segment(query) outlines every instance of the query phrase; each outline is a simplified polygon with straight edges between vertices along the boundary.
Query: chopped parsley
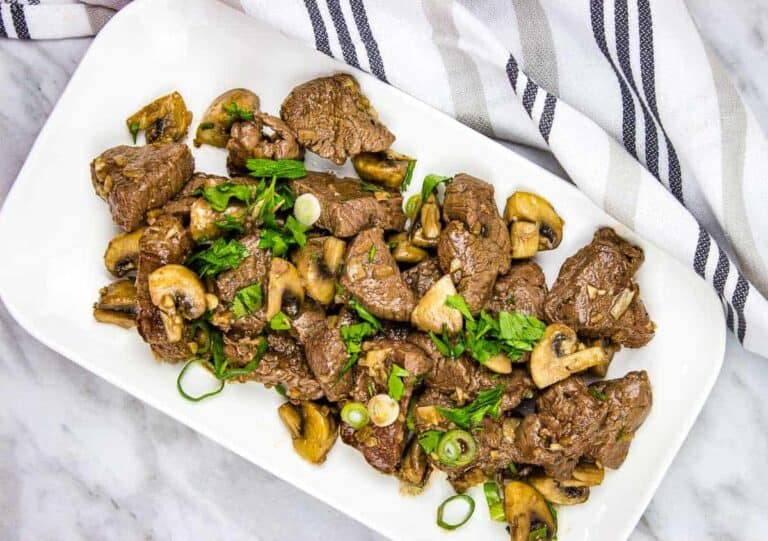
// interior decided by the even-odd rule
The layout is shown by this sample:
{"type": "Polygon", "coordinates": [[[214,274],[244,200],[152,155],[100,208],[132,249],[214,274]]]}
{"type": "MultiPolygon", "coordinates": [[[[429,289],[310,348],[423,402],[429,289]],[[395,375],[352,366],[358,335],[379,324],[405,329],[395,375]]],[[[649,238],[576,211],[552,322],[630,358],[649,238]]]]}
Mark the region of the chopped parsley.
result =
{"type": "Polygon", "coordinates": [[[290,319],[286,314],[280,311],[274,316],[269,320],[270,329],[274,330],[281,331],[287,330],[291,328],[291,323],[290,319]]]}
{"type": "Polygon", "coordinates": [[[134,145],[135,143],[136,145],[138,132],[140,131],[140,125],[139,121],[132,121],[130,124],[129,129],[134,145]]]}
{"type": "Polygon", "coordinates": [[[196,269],[200,277],[215,276],[224,271],[237,268],[240,264],[249,254],[245,247],[239,242],[233,239],[229,240],[217,239],[208,248],[193,255],[186,263],[196,269]]]}
{"type": "Polygon", "coordinates": [[[253,121],[254,117],[253,112],[241,108],[236,102],[232,101],[232,102],[228,104],[224,104],[222,107],[227,114],[230,120],[233,121],[241,120],[246,121],[253,121]]]}
{"type": "Polygon", "coordinates": [[[213,122],[203,122],[205,123],[201,123],[199,127],[200,130],[209,130],[214,128],[215,126],[213,122]]]}
{"type": "Polygon", "coordinates": [[[376,248],[374,244],[371,244],[368,254],[368,262],[371,263],[374,261],[376,252],[376,248]]]}
{"type": "Polygon", "coordinates": [[[349,306],[353,308],[356,312],[358,316],[364,321],[369,323],[376,331],[380,331],[383,327],[376,317],[371,314],[367,309],[363,307],[361,303],[355,299],[351,299],[349,302],[349,306]]]}
{"type": "Polygon", "coordinates": [[[339,381],[357,362],[362,351],[361,346],[363,340],[376,334],[376,329],[367,320],[360,323],[351,325],[345,325],[340,328],[340,332],[342,340],[345,344],[348,354],[348,358],[340,371],[337,381],[339,381]]]}
{"type": "Polygon", "coordinates": [[[296,179],[306,176],[306,170],[303,162],[296,160],[275,160],[254,158],[247,160],[246,165],[251,176],[266,178],[273,177],[277,178],[296,179]]]}
{"type": "Polygon", "coordinates": [[[264,249],[271,249],[273,257],[280,257],[284,256],[292,245],[304,246],[307,240],[305,232],[308,228],[297,221],[293,216],[289,215],[282,227],[277,223],[275,227],[262,229],[258,247],[264,249]]]}
{"type": "Polygon", "coordinates": [[[222,220],[215,221],[215,224],[218,228],[224,231],[234,231],[238,233],[244,233],[244,228],[243,223],[233,216],[228,214],[224,216],[222,220]]]}
{"type": "Polygon", "coordinates": [[[458,426],[465,429],[469,429],[482,422],[485,416],[499,417],[501,401],[504,389],[502,385],[497,386],[497,387],[481,391],[473,401],[463,407],[455,408],[446,408],[438,407],[438,411],[446,418],[458,426]]]}
{"type": "Polygon", "coordinates": [[[397,401],[402,399],[404,392],[404,384],[403,379],[410,375],[408,371],[396,364],[393,364],[388,379],[388,395],[397,401]]]}
{"type": "Polygon", "coordinates": [[[594,387],[590,387],[589,392],[592,396],[598,400],[602,401],[606,401],[607,399],[606,395],[605,394],[594,387]]]}
{"type": "Polygon", "coordinates": [[[429,336],[438,350],[444,357],[453,358],[458,358],[463,354],[466,348],[462,335],[452,342],[447,333],[447,329],[445,325],[443,325],[442,337],[438,338],[434,332],[430,331],[429,336]]]}
{"type": "Polygon", "coordinates": [[[402,192],[407,191],[412,180],[413,176],[414,169],[416,164],[416,160],[410,160],[408,163],[405,176],[400,188],[402,192]]]}
{"type": "Polygon", "coordinates": [[[227,182],[213,186],[207,186],[203,188],[202,195],[208,202],[213,210],[220,212],[224,211],[232,198],[239,200],[248,205],[252,203],[254,196],[254,187],[250,185],[230,182],[227,182]]]}
{"type": "Polygon", "coordinates": [[[263,304],[263,291],[260,283],[256,283],[240,289],[235,294],[231,307],[232,313],[236,319],[240,319],[249,315],[260,309],[263,304]]]}
{"type": "Polygon", "coordinates": [[[425,453],[429,454],[435,451],[443,435],[443,432],[436,430],[428,430],[419,434],[417,440],[419,444],[425,452],[425,453]]]}
{"type": "Polygon", "coordinates": [[[528,541],[534,541],[543,539],[547,539],[546,538],[548,534],[548,529],[546,525],[542,525],[541,527],[535,530],[530,531],[528,535],[528,541]]]}

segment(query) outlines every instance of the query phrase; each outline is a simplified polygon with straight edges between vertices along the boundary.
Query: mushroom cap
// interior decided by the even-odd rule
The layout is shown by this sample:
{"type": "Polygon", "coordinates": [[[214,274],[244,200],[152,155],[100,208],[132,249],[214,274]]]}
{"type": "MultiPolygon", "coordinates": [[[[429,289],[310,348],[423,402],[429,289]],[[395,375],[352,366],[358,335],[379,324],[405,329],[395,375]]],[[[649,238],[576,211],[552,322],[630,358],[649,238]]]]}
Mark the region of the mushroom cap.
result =
{"type": "Polygon", "coordinates": [[[606,363],[608,359],[608,353],[600,346],[585,348],[579,342],[575,331],[566,325],[559,323],[554,323],[547,326],[542,338],[535,346],[531,355],[530,366],[531,376],[538,388],[543,388],[567,378],[572,374],[586,369],[592,366],[606,363]]]}
{"type": "Polygon", "coordinates": [[[504,217],[507,222],[523,221],[536,223],[539,227],[539,250],[547,250],[556,248],[562,240],[564,222],[549,202],[544,198],[532,193],[523,191],[515,191],[507,200],[504,213],[504,217]]]}
{"type": "Polygon", "coordinates": [[[165,313],[173,313],[177,312],[187,319],[195,319],[201,317],[206,309],[206,298],[205,289],[198,275],[184,265],[171,264],[160,267],[149,275],[148,281],[150,296],[152,303],[165,313]]]}
{"type": "Polygon", "coordinates": [[[588,498],[590,493],[589,487],[585,486],[567,486],[552,478],[543,476],[533,476],[528,478],[528,482],[549,502],[560,505],[574,505],[585,502],[588,498]]]}
{"type": "Polygon", "coordinates": [[[504,497],[505,514],[510,527],[511,541],[527,541],[530,532],[537,523],[541,523],[547,527],[547,536],[542,539],[551,540],[557,530],[556,522],[544,497],[533,486],[521,481],[511,481],[505,486],[504,497]]]}
{"type": "Polygon", "coordinates": [[[422,331],[440,333],[444,326],[449,334],[457,334],[463,326],[463,318],[459,310],[446,305],[447,297],[458,294],[456,290],[450,275],[444,275],[431,287],[419,301],[411,314],[411,323],[422,331]]]}
{"type": "Polygon", "coordinates": [[[308,239],[306,244],[294,253],[294,261],[297,271],[307,295],[321,304],[330,304],[333,300],[335,293],[335,279],[332,273],[328,272],[325,268],[324,262],[320,263],[326,241],[323,237],[308,239]]]}
{"type": "Polygon", "coordinates": [[[409,162],[414,160],[406,156],[390,150],[382,152],[363,152],[354,156],[352,160],[353,167],[361,180],[378,184],[393,189],[399,188],[406,176],[409,162]]]}
{"type": "Polygon", "coordinates": [[[271,262],[268,280],[267,307],[265,316],[267,320],[271,320],[282,308],[285,293],[289,292],[301,305],[304,301],[304,291],[299,274],[295,266],[291,263],[281,258],[273,258],[271,262]]]}
{"type": "Polygon", "coordinates": [[[137,266],[139,249],[139,241],[146,228],[142,227],[134,231],[118,235],[111,240],[108,245],[103,257],[105,265],[108,271],[118,277],[122,277],[136,270],[137,266]]]}
{"type": "Polygon", "coordinates": [[[196,147],[206,144],[221,148],[225,147],[229,139],[229,132],[233,122],[240,119],[228,114],[224,106],[235,103],[240,110],[255,112],[259,110],[260,104],[259,97],[251,91],[241,88],[236,88],[227,91],[216,97],[210,104],[197,128],[194,143],[196,147]]]}
{"type": "Polygon", "coordinates": [[[302,401],[300,410],[290,402],[286,402],[278,408],[278,414],[293,438],[293,447],[302,458],[314,464],[320,464],[325,461],[327,454],[333,446],[338,435],[337,424],[329,408],[307,401],[302,401]]]}

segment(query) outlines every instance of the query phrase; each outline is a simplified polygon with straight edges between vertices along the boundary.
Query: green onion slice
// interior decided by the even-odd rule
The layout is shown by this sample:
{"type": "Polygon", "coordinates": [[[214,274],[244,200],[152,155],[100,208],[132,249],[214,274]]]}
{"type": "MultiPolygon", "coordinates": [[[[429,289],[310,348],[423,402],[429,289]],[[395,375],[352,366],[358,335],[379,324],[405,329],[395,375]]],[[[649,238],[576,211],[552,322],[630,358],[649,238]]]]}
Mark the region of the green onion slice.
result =
{"type": "Polygon", "coordinates": [[[457,494],[444,500],[437,510],[437,525],[442,528],[448,530],[454,530],[465,524],[471,517],[475,508],[475,503],[472,497],[465,494],[457,494]],[[445,521],[443,517],[446,506],[455,500],[461,500],[467,503],[467,509],[466,513],[460,521],[455,523],[449,523],[445,521]]]}
{"type": "Polygon", "coordinates": [[[474,439],[470,433],[466,431],[458,429],[454,429],[445,433],[438,444],[436,451],[440,462],[446,465],[454,467],[464,466],[470,463],[475,459],[477,452],[477,445],[474,439]]]}
{"type": "Polygon", "coordinates": [[[189,394],[185,392],[182,385],[182,381],[187,370],[191,365],[196,363],[204,366],[208,363],[203,359],[193,359],[187,362],[180,372],[177,379],[177,389],[181,396],[190,401],[197,402],[220,393],[224,389],[225,383],[225,379],[220,379],[220,384],[218,388],[212,391],[195,396],[189,394]]]}
{"type": "Polygon", "coordinates": [[[367,425],[369,421],[369,415],[366,406],[357,402],[350,402],[343,407],[341,413],[341,417],[343,421],[351,426],[357,431],[367,425]]]}
{"type": "Polygon", "coordinates": [[[488,506],[490,518],[495,521],[505,522],[506,519],[502,497],[498,485],[494,482],[485,482],[483,488],[488,506]]]}

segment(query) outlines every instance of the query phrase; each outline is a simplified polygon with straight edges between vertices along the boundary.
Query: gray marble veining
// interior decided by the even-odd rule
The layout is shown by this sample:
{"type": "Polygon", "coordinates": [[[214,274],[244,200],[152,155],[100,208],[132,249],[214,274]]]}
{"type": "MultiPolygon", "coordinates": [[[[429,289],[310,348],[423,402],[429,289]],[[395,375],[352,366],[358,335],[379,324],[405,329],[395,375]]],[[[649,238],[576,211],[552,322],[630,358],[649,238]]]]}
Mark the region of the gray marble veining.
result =
{"type": "MultiPolygon", "coordinates": [[[[0,540],[132,539],[328,539],[381,539],[377,534],[138,401],[43,346],[22,330],[0,303],[0,540]]],[[[631,539],[635,541],[669,540],[684,541],[758,540],[768,531],[768,436],[768,368],[766,361],[742,351],[729,336],[725,365],[710,399],[631,539]]],[[[91,40],[24,43],[0,40],[0,201],[4,199],[39,130],[91,40]]],[[[687,0],[695,20],[706,40],[716,49],[764,127],[768,129],[768,2],[757,0],[687,0]]],[[[106,114],[96,110],[82,114],[106,114]]]]}

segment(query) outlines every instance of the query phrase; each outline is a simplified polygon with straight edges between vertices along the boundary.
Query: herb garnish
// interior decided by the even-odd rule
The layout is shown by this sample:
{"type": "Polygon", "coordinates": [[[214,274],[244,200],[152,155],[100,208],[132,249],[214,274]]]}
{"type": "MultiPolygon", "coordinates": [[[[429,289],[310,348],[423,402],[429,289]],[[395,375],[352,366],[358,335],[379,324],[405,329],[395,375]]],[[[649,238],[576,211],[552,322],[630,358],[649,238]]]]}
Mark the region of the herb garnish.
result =
{"type": "Polygon", "coordinates": [[[401,192],[407,191],[412,180],[413,176],[414,169],[416,164],[416,160],[410,160],[408,163],[405,176],[400,188],[401,192]]]}
{"type": "Polygon", "coordinates": [[[245,247],[239,242],[233,239],[229,240],[217,239],[210,247],[193,255],[190,259],[187,260],[187,265],[194,267],[201,278],[208,276],[215,276],[224,271],[237,268],[240,264],[249,254],[245,247]]]}
{"type": "Polygon", "coordinates": [[[419,434],[417,440],[422,449],[428,454],[432,453],[437,447],[441,438],[442,438],[443,432],[436,430],[428,430],[419,434]]]}
{"type": "Polygon", "coordinates": [[[270,329],[274,330],[281,331],[287,330],[291,328],[291,320],[286,314],[280,311],[276,314],[269,320],[270,329]]]}
{"type": "Polygon", "coordinates": [[[408,371],[396,364],[393,364],[388,378],[388,395],[398,402],[403,397],[404,391],[404,384],[403,379],[410,375],[408,371]]]}
{"type": "Polygon", "coordinates": [[[518,474],[518,470],[514,462],[510,462],[508,465],[508,468],[512,474],[516,475],[518,474]]]}
{"type": "Polygon", "coordinates": [[[248,121],[253,121],[254,117],[253,112],[240,108],[236,102],[233,101],[229,104],[224,104],[222,107],[229,117],[231,121],[241,120],[248,121]]]}
{"type": "Polygon", "coordinates": [[[595,398],[601,401],[605,401],[608,399],[607,398],[605,394],[594,387],[590,387],[589,389],[589,393],[595,398]]]}
{"type": "Polygon", "coordinates": [[[220,229],[224,231],[234,231],[238,233],[244,233],[244,228],[243,224],[238,219],[231,215],[227,214],[222,219],[215,222],[215,225],[220,229]]]}
{"type": "Polygon", "coordinates": [[[201,131],[202,130],[209,130],[214,128],[215,126],[216,125],[212,122],[203,122],[205,123],[201,123],[199,127],[201,131]]]}
{"type": "Polygon", "coordinates": [[[500,406],[504,388],[501,384],[494,388],[481,391],[473,401],[465,406],[458,408],[447,408],[437,407],[438,411],[446,418],[461,428],[468,429],[480,423],[487,414],[498,419],[500,412],[500,406]]]}
{"type": "Polygon", "coordinates": [[[138,132],[140,131],[140,125],[139,121],[132,121],[130,124],[129,129],[134,145],[135,143],[136,145],[138,132]]]}
{"type": "Polygon", "coordinates": [[[232,313],[236,319],[240,319],[260,309],[263,303],[263,293],[261,285],[259,282],[240,289],[235,294],[231,307],[232,313]]]}
{"type": "Polygon", "coordinates": [[[528,541],[534,541],[547,538],[548,533],[548,529],[546,525],[542,525],[541,527],[535,530],[530,531],[528,535],[528,541]]]}
{"type": "Polygon", "coordinates": [[[446,325],[443,325],[442,338],[438,338],[432,331],[428,332],[431,339],[440,353],[445,357],[452,358],[456,358],[462,355],[466,348],[464,341],[461,334],[456,340],[452,341],[448,335],[446,325]]]}
{"type": "Polygon", "coordinates": [[[237,199],[248,205],[252,203],[254,196],[254,187],[250,185],[230,182],[226,182],[213,186],[207,186],[203,188],[202,195],[208,202],[213,210],[219,212],[223,212],[227,207],[231,198],[237,199]]]}
{"type": "Polygon", "coordinates": [[[353,308],[361,319],[370,324],[376,331],[380,331],[383,327],[376,317],[371,314],[367,309],[363,307],[361,303],[355,299],[350,299],[349,306],[353,308]]]}
{"type": "Polygon", "coordinates": [[[284,256],[292,245],[304,246],[306,243],[306,237],[305,232],[308,228],[297,221],[293,216],[289,215],[282,227],[277,223],[275,227],[262,229],[258,247],[264,249],[271,249],[273,257],[280,257],[284,256]]]}
{"type": "Polygon", "coordinates": [[[376,246],[373,244],[371,244],[368,254],[368,262],[371,263],[374,261],[376,252],[376,246]]]}
{"type": "Polygon", "coordinates": [[[278,160],[260,159],[256,158],[247,160],[246,164],[251,176],[258,177],[271,177],[293,179],[301,178],[307,175],[304,162],[296,160],[278,160]]]}
{"type": "Polygon", "coordinates": [[[341,337],[346,346],[347,352],[349,356],[347,360],[340,371],[336,381],[338,382],[352,367],[358,360],[362,350],[361,347],[363,340],[376,334],[376,329],[367,320],[361,323],[350,325],[345,325],[340,328],[341,337]]]}

